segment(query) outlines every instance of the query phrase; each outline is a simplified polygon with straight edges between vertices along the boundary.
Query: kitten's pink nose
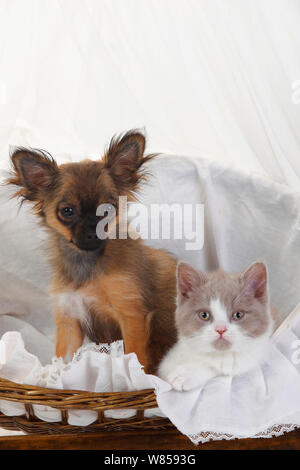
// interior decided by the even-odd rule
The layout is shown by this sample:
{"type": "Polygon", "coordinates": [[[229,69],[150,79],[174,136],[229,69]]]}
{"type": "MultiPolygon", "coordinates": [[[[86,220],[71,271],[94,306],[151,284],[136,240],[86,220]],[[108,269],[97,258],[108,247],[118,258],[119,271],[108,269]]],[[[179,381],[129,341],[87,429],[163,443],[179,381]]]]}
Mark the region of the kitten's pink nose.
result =
{"type": "Polygon", "coordinates": [[[215,329],[219,334],[221,336],[227,331],[227,327],[224,325],[217,325],[215,329]]]}

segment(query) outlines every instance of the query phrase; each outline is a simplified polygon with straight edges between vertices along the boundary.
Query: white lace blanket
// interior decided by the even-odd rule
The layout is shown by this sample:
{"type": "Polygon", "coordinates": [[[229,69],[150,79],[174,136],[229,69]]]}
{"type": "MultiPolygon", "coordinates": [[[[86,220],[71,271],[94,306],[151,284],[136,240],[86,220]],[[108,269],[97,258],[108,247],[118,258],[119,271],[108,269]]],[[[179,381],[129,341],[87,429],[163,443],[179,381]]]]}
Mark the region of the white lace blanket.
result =
{"type": "MultiPolygon", "coordinates": [[[[66,365],[60,360],[54,359],[50,365],[42,366],[37,357],[27,352],[19,332],[6,332],[0,341],[0,352],[1,376],[17,382],[60,389],[75,389],[99,392],[137,390],[155,387],[159,409],[147,410],[145,416],[162,415],[167,416],[180,431],[185,434],[196,444],[211,439],[230,439],[238,437],[270,437],[292,429],[300,424],[300,304],[274,335],[269,355],[264,364],[249,373],[234,377],[218,377],[208,382],[203,388],[188,392],[179,392],[172,390],[168,384],[156,377],[144,373],[135,354],[124,355],[122,341],[118,341],[110,346],[89,344],[81,348],[70,363],[66,365]]],[[[95,411],[75,410],[69,412],[69,424],[84,426],[91,424],[98,418],[95,411]]],[[[59,421],[62,417],[59,410],[39,405],[33,405],[35,415],[40,419],[51,422],[59,421]]],[[[25,411],[23,405],[0,399],[0,411],[7,415],[22,415],[25,411]]],[[[127,418],[135,415],[135,410],[115,410],[105,412],[106,417],[119,418],[127,418]]]]}

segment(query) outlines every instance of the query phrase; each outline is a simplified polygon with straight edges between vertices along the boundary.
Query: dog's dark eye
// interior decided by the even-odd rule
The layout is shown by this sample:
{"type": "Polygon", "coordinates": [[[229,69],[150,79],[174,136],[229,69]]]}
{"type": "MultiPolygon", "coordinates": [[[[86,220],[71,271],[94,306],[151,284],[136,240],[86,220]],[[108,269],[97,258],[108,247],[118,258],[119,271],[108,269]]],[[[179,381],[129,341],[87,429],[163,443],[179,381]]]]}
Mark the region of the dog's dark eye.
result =
{"type": "Polygon", "coordinates": [[[68,218],[72,218],[74,214],[74,212],[73,208],[69,207],[65,207],[61,209],[60,208],[60,212],[63,217],[68,218]]]}
{"type": "Polygon", "coordinates": [[[106,209],[108,213],[114,212],[115,210],[115,205],[111,203],[107,203],[106,205],[106,209]]]}
{"type": "Polygon", "coordinates": [[[110,203],[106,203],[105,206],[105,211],[104,215],[107,216],[111,216],[115,214],[116,208],[114,204],[110,203]]]}

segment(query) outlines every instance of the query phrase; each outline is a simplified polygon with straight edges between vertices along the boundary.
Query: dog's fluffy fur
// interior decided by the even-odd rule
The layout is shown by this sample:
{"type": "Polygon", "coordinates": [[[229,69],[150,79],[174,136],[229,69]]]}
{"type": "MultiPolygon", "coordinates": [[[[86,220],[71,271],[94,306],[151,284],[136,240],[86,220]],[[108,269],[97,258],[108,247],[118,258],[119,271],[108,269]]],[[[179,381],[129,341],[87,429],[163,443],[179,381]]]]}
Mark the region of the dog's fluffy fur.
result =
{"type": "Polygon", "coordinates": [[[100,240],[94,237],[97,222],[96,209],[102,203],[110,203],[118,209],[118,196],[125,195],[133,201],[141,181],[145,177],[144,166],[153,156],[144,156],[145,138],[140,132],[131,131],[120,137],[114,138],[102,159],[98,161],[84,160],[80,162],[58,165],[48,153],[38,150],[17,148],[11,156],[13,171],[8,183],[19,186],[16,196],[33,204],[33,209],[49,232],[49,255],[53,269],[52,292],[56,299],[56,314],[57,331],[56,354],[68,360],[82,343],[86,333],[91,340],[98,342],[110,342],[123,337],[126,353],[135,352],[148,372],[155,372],[159,361],[176,340],[174,320],[176,285],[176,260],[165,251],[149,248],[139,239],[114,239],[100,240]]]}

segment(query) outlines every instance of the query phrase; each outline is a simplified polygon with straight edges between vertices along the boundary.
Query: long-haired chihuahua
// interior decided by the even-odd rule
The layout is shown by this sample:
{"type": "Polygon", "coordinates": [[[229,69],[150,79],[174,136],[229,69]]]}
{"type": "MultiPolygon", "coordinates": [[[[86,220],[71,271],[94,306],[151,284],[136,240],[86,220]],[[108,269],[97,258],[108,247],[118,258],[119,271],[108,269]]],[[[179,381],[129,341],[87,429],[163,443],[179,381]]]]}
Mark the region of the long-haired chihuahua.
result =
{"type": "Polygon", "coordinates": [[[176,278],[176,260],[165,251],[148,247],[139,239],[129,237],[99,238],[95,229],[101,217],[97,216],[97,207],[105,202],[118,214],[119,196],[127,196],[128,200],[135,200],[135,195],[145,177],[144,166],[154,155],[144,156],[145,138],[140,132],[131,131],[112,140],[102,159],[97,161],[88,160],[58,165],[52,157],[44,151],[21,148],[16,148],[11,157],[13,172],[7,183],[20,186],[15,195],[32,203],[34,211],[49,232],[48,253],[53,272],[51,291],[55,299],[56,337],[56,355],[68,361],[82,344],[85,336],[96,342],[110,342],[123,338],[126,353],[135,352],[147,371],[154,373],[162,357],[177,339],[174,321],[176,278]]]}

